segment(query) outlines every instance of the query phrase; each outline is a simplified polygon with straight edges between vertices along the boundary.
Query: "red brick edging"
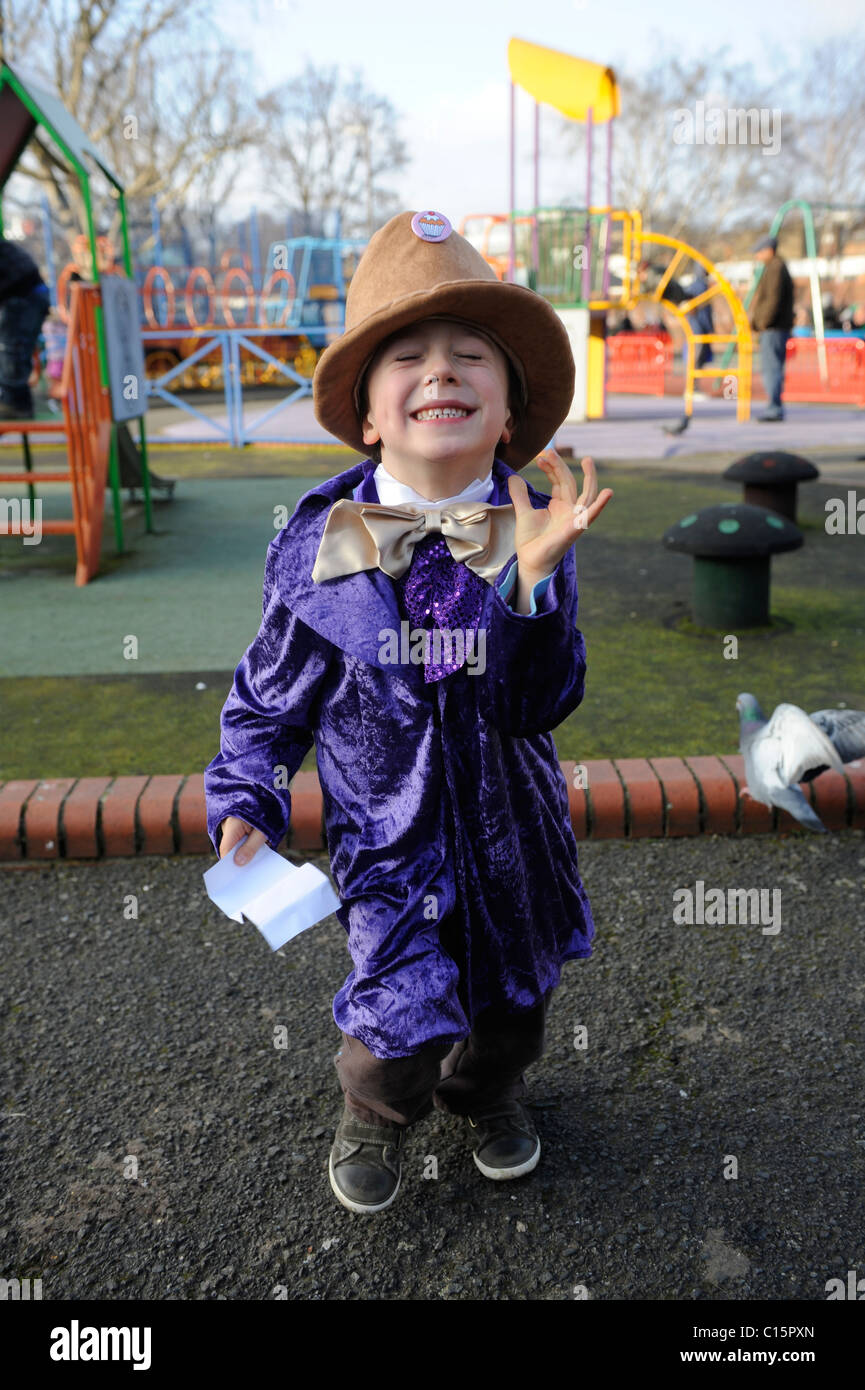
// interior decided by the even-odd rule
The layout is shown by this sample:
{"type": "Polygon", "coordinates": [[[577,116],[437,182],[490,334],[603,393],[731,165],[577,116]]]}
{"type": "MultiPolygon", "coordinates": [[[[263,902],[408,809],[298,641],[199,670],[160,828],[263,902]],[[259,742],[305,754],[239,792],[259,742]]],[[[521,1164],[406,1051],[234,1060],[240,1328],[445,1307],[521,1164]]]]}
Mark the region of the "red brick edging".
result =
{"type": "MultiPolygon", "coordinates": [[[[137,776],[44,780],[15,780],[0,784],[0,863],[160,854],[214,854],[206,829],[203,774],[188,776],[137,776]]],[[[569,789],[571,820],[577,840],[773,832],[797,829],[797,822],[784,811],[772,811],[740,793],[745,781],[741,755],[714,756],[637,758],[560,763],[569,789]]],[[[865,828],[865,759],[846,765],[844,776],[829,770],[803,788],[828,829],[865,828]]],[[[316,772],[300,772],[291,782],[292,822],[287,847],[296,853],[325,849],[322,796],[316,772]]]]}

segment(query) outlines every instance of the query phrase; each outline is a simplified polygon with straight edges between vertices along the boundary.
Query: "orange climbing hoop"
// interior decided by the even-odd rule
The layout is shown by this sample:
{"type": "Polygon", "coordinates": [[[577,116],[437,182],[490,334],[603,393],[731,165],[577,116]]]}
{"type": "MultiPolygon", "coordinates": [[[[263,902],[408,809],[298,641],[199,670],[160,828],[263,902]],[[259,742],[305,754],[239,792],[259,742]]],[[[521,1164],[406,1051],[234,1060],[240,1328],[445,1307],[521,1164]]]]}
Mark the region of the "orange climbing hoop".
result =
{"type": "Polygon", "coordinates": [[[150,327],[154,329],[161,328],[171,328],[175,326],[176,291],[171,277],[165,266],[155,265],[148,270],[142,289],[142,294],[145,316],[150,327]],[[167,298],[168,306],[165,324],[160,323],[156,317],[153,306],[153,283],[156,278],[161,278],[163,283],[163,292],[167,298]]]}
{"type": "Polygon", "coordinates": [[[226,272],[222,281],[221,290],[223,313],[226,323],[231,327],[246,327],[255,322],[255,296],[253,286],[249,276],[245,270],[239,267],[231,267],[226,272]],[[228,300],[228,287],[234,280],[240,278],[247,301],[247,315],[243,324],[238,325],[228,300]]]}
{"type": "Polygon", "coordinates": [[[230,248],[223,252],[220,260],[219,269],[224,271],[233,268],[243,268],[247,273],[251,273],[251,266],[250,259],[247,253],[243,253],[237,248],[230,248]],[[241,257],[241,267],[231,267],[231,257],[236,255],[241,257]]]}
{"type": "Polygon", "coordinates": [[[188,326],[196,328],[204,327],[213,323],[213,304],[215,293],[215,287],[213,279],[209,271],[204,266],[195,266],[189,273],[186,284],[184,296],[184,304],[188,326]],[[205,287],[203,292],[207,295],[208,304],[206,318],[201,322],[195,317],[194,306],[195,296],[203,291],[194,289],[195,282],[199,279],[203,281],[205,287]]]}
{"type": "Polygon", "coordinates": [[[294,278],[291,273],[284,269],[273,270],[262,290],[259,302],[259,324],[264,327],[285,327],[287,317],[293,305],[296,294],[296,286],[294,278]],[[288,285],[288,292],[282,303],[282,310],[275,324],[271,324],[267,315],[268,307],[267,300],[278,283],[284,283],[288,285]]]}

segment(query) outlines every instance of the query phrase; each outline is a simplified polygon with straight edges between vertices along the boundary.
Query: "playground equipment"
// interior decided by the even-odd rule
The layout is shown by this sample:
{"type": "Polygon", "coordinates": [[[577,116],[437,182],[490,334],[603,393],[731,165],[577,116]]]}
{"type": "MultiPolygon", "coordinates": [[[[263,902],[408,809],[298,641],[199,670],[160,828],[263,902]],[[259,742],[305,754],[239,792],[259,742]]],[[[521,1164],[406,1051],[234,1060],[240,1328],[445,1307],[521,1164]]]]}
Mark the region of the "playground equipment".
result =
{"type": "MultiPolygon", "coordinates": [[[[239,271],[250,280],[246,267],[221,267],[240,287],[240,304],[225,306],[209,296],[208,272],[202,267],[195,268],[198,279],[188,287],[183,303],[195,326],[166,327],[164,307],[156,308],[156,290],[153,303],[154,315],[163,314],[162,326],[142,331],[145,348],[172,352],[163,375],[148,380],[148,398],[156,397],[198,419],[204,427],[200,439],[209,441],[216,437],[238,448],[262,440],[261,432],[287,402],[311,393],[313,372],[320,351],[343,331],[348,261],[356,262],[366,242],[359,238],[298,237],[272,244],[268,257],[267,278],[256,291],[254,272],[249,285],[235,273],[239,271]],[[249,423],[244,419],[243,386],[269,384],[281,379],[292,388],[290,394],[249,423]],[[207,386],[225,392],[226,422],[204,416],[191,402],[173,393],[176,384],[207,386]],[[209,325],[204,320],[219,315],[224,321],[209,325]]],[[[197,436],[185,433],[186,442],[193,442],[197,436]]]]}
{"type": "MultiPolygon", "coordinates": [[[[525,282],[549,299],[577,336],[581,325],[572,315],[574,310],[588,314],[589,338],[587,352],[577,340],[575,358],[585,366],[584,415],[573,410],[569,419],[600,418],[605,414],[605,390],[625,389],[661,393],[671,357],[670,336],[653,333],[628,335],[617,342],[616,374],[608,380],[609,366],[605,361],[605,320],[608,309],[630,310],[643,301],[661,304],[674,315],[685,339],[686,369],[684,404],[686,418],[692,414],[695,383],[698,378],[723,378],[727,392],[736,402],[738,420],[750,418],[751,336],[744,307],[730,284],[706,256],[682,240],[644,231],[640,211],[592,207],[521,210],[512,221],[515,232],[512,242],[515,269],[523,268],[525,282]],[[734,332],[695,333],[689,314],[718,296],[726,306],[734,332]],[[693,297],[672,291],[675,278],[698,266],[714,281],[706,291],[693,297]],[[739,357],[733,365],[697,367],[697,349],[701,343],[729,346],[739,357]],[[646,288],[639,267],[659,255],[668,258],[659,264],[656,283],[646,288]]],[[[510,220],[488,213],[464,220],[459,230],[489,248],[493,231],[510,220]],[[486,224],[479,237],[477,223],[486,224]]],[[[486,252],[486,258],[502,279],[506,273],[501,250],[486,252]]]]}
{"type": "MultiPolygon", "coordinates": [[[[246,253],[226,251],[215,274],[202,265],[171,270],[158,263],[148,268],[141,289],[142,315],[148,329],[146,358],[149,379],[158,380],[194,353],[203,335],[227,328],[246,330],[273,327],[278,333],[259,339],[268,361],[245,348],[239,356],[244,385],[269,384],[279,375],[279,364],[290,363],[297,375],[311,380],[320,352],[342,329],[346,288],[345,260],[365,244],[357,240],[300,237],[273,244],[267,257],[271,269],[257,289],[246,253]],[[242,257],[240,266],[229,263],[234,254],[242,257]],[[155,336],[163,328],[165,336],[155,336]]],[[[222,388],[221,356],[199,359],[179,377],[185,387],[222,388]]]]}
{"type": "MultiPolygon", "coordinates": [[[[69,469],[38,473],[38,483],[68,483],[72,492],[73,515],[71,520],[39,520],[39,529],[46,534],[74,534],[77,554],[76,585],[86,584],[96,573],[99,566],[111,430],[109,393],[100,386],[98,359],[93,349],[97,334],[96,323],[98,293],[93,286],[74,286],[68,347],[64,362],[61,390],[69,469]]],[[[35,421],[0,427],[4,432],[21,431],[24,440],[25,472],[0,472],[0,482],[26,482],[30,504],[30,526],[34,522],[36,497],[29,443],[29,436],[57,432],[57,421],[35,421]]]]}
{"type": "MultiPolygon", "coordinates": [[[[0,64],[0,190],[4,188],[35,129],[40,128],[67,159],[79,182],[87,218],[92,284],[80,279],[74,286],[61,390],[69,470],[32,475],[29,436],[58,431],[60,423],[28,421],[0,422],[0,434],[19,433],[23,439],[26,478],[31,502],[35,500],[34,483],[63,482],[70,486],[73,520],[41,523],[43,531],[74,533],[77,544],[76,585],[84,585],[97,574],[101,545],[106,479],[110,478],[113,498],[116,547],[123,552],[122,514],[115,420],[139,417],[141,469],[147,531],[153,531],[143,416],[145,398],[122,405],[112,375],[121,364],[126,367],[135,361],[135,330],[123,313],[125,277],[132,277],[123,187],[88,137],[58,100],[4,63],[0,64]],[[87,158],[92,159],[114,187],[121,214],[125,275],[104,276],[105,285],[112,283],[111,331],[106,331],[107,302],[99,283],[106,250],[99,245],[94,226],[87,158]]],[[[0,482],[22,482],[22,473],[2,472],[0,482]]]]}
{"type": "Polygon", "coordinates": [[[731,286],[707,257],[681,240],[644,230],[640,211],[612,207],[613,122],[620,109],[618,86],[612,69],[518,39],[510,39],[508,50],[511,87],[508,280],[515,280],[518,263],[526,268],[527,283],[552,302],[567,326],[577,366],[577,385],[570,422],[605,415],[606,315],[610,309],[628,310],[645,299],[663,305],[675,315],[686,344],[685,424],[692,414],[695,380],[700,377],[723,377],[725,394],[735,398],[737,420],[746,421],[750,415],[752,339],[745,310],[731,286]],[[587,134],[585,207],[540,207],[539,202],[539,102],[551,105],[569,119],[585,122],[587,134]],[[529,92],[535,99],[534,148],[534,207],[517,211],[515,204],[515,118],[517,85],[529,92]],[[732,332],[694,333],[688,315],[717,297],[726,305],[732,332]],[[606,125],[606,201],[601,207],[593,204],[593,137],[595,125],[606,125]],[[714,283],[692,299],[671,290],[689,266],[699,266],[714,283]],[[728,346],[736,362],[697,368],[695,347],[703,343],[728,346]],[[647,289],[641,276],[650,260],[658,269],[656,283],[647,289]]]}
{"type": "MultiPolygon", "coordinates": [[[[167,376],[186,389],[223,390],[223,351],[213,335],[221,330],[275,328],[273,336],[256,340],[269,356],[267,361],[244,346],[237,361],[244,386],[270,384],[280,376],[279,364],[289,363],[298,375],[310,381],[321,351],[342,328],[346,287],[365,242],[359,238],[289,237],[271,245],[263,268],[255,209],[251,214],[247,238],[252,254],[238,247],[227,247],[213,264],[195,263],[189,237],[184,237],[185,264],[177,265],[163,246],[158,210],[153,210],[154,257],[152,264],[136,267],[141,325],[146,334],[146,370],[148,379],[164,385],[167,376]],[[202,334],[212,337],[211,352],[199,355],[202,334]],[[173,369],[185,361],[187,368],[178,375],[173,369]],[[283,331],[294,326],[295,334],[283,331]]],[[[57,277],[55,295],[60,318],[67,323],[69,285],[82,271],[82,256],[89,267],[89,247],[86,236],[73,242],[73,258],[57,277]]],[[[116,271],[115,250],[108,238],[100,237],[97,245],[102,273],[116,271]]],[[[53,236],[43,213],[43,236],[49,261],[48,274],[53,284],[53,236]]]]}
{"type": "MultiPolygon", "coordinates": [[[[500,281],[509,277],[515,282],[529,286],[529,269],[526,261],[517,254],[511,232],[512,219],[505,214],[484,213],[467,215],[457,229],[481,254],[494,270],[500,281]]],[[[515,225],[533,225],[533,218],[513,218],[515,225]]]]}
{"type": "Polygon", "coordinates": [[[693,619],[697,626],[726,633],[771,625],[770,599],[771,555],[801,548],[805,537],[792,521],[764,507],[741,502],[711,505],[688,515],[665,531],[662,539],[665,549],[693,556],[693,619]]]}
{"type": "Polygon", "coordinates": [[[820,473],[815,465],[803,457],[784,451],[774,450],[749,454],[731,464],[722,475],[725,480],[743,484],[743,501],[747,504],[772,510],[796,524],[797,518],[797,491],[800,484],[816,480],[820,473]]]}

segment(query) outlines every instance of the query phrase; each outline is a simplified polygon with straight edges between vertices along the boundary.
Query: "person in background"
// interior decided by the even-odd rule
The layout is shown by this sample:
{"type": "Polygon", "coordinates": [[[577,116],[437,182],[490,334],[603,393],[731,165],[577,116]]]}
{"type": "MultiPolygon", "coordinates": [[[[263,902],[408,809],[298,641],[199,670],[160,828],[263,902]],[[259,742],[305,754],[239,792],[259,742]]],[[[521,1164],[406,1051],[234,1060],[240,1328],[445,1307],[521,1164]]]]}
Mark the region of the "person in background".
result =
{"type": "Polygon", "coordinates": [[[822,296],[823,327],[825,332],[840,331],[842,327],[841,319],[838,311],[835,306],[833,295],[827,291],[822,296]]]}
{"type": "Polygon", "coordinates": [[[45,342],[46,372],[48,384],[49,408],[56,411],[59,407],[50,403],[60,401],[62,392],[62,378],[68,334],[68,329],[56,307],[52,307],[44,322],[42,331],[45,342]]]}
{"type": "MultiPolygon", "coordinates": [[[[711,302],[707,301],[688,315],[691,326],[696,335],[712,334],[715,330],[711,302]]],[[[694,299],[707,292],[709,288],[709,283],[704,269],[698,265],[693,279],[688,288],[688,297],[694,299]]],[[[697,346],[695,365],[697,369],[709,366],[713,360],[713,352],[711,344],[703,342],[697,346]]]]}
{"type": "Polygon", "coordinates": [[[43,280],[36,263],[24,247],[0,235],[0,419],[32,419],[34,415],[33,399],[29,384],[34,352],[44,320],[50,309],[50,292],[43,280]]]}
{"type": "Polygon", "coordinates": [[[612,311],[608,316],[607,327],[607,336],[609,337],[621,333],[633,333],[635,331],[635,326],[626,310],[623,312],[612,311]]]}
{"type": "Polygon", "coordinates": [[[764,422],[784,420],[784,412],[782,403],[787,341],[793,327],[793,283],[785,263],[777,254],[777,238],[765,237],[754,248],[755,258],[763,263],[764,268],[750,306],[749,319],[751,328],[760,333],[760,349],[761,371],[770,407],[757,418],[764,422]]]}

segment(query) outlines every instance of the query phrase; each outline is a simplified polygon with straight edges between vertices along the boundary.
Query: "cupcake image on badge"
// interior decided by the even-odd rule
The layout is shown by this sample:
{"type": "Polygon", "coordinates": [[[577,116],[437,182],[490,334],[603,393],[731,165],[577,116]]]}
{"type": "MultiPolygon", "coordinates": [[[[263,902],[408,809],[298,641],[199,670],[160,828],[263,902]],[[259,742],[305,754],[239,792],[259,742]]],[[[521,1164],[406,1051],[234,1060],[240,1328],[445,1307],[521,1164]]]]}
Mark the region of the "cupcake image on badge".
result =
{"type": "Polygon", "coordinates": [[[450,233],[452,229],[451,225],[447,218],[434,211],[428,210],[416,213],[411,222],[412,231],[423,240],[437,242],[444,240],[450,233]]]}

